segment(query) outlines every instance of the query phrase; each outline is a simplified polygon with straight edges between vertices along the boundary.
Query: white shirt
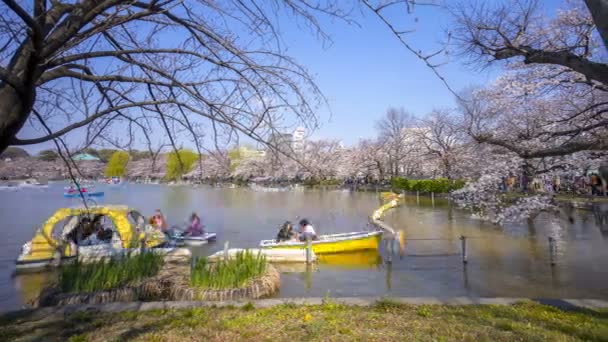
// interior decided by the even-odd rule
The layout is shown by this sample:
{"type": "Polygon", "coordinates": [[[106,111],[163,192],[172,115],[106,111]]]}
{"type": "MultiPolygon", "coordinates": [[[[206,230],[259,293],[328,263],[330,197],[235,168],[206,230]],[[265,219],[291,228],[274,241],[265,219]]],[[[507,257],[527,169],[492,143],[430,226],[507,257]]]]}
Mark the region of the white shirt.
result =
{"type": "Polygon", "coordinates": [[[316,234],[316,233],[313,226],[309,224],[310,225],[307,225],[303,227],[303,231],[301,232],[305,233],[309,233],[317,235],[316,234]]]}

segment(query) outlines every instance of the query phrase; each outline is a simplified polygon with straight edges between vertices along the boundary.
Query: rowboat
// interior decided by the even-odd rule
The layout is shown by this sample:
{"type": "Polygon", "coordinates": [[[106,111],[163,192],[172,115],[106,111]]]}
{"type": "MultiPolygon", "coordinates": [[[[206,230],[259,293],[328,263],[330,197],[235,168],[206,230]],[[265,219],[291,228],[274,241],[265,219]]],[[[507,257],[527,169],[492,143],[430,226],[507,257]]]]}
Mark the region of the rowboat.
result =
{"type": "MultiPolygon", "coordinates": [[[[349,252],[368,250],[377,250],[378,248],[382,233],[381,231],[371,231],[369,232],[355,232],[323,235],[319,235],[317,240],[312,241],[312,249],[315,254],[325,254],[349,252]]],[[[277,242],[277,240],[262,240],[260,243],[260,248],[302,249],[306,248],[306,242],[292,241],[287,241],[277,242]]]]}
{"type": "Polygon", "coordinates": [[[170,237],[175,243],[175,245],[180,246],[190,246],[194,247],[197,246],[201,246],[208,243],[208,242],[216,240],[217,233],[211,232],[206,232],[199,236],[184,236],[180,234],[177,234],[170,237]]]}
{"type": "MultiPolygon", "coordinates": [[[[99,191],[97,192],[81,192],[84,197],[100,197],[104,196],[104,192],[103,191],[99,191]]],[[[69,198],[74,198],[81,197],[80,192],[79,194],[76,190],[75,192],[68,192],[64,193],[64,197],[69,198]]]]}
{"type": "Polygon", "coordinates": [[[71,208],[61,208],[48,218],[36,232],[31,240],[24,244],[16,262],[16,270],[44,268],[50,266],[57,266],[64,262],[84,258],[93,259],[97,258],[118,256],[138,248],[154,248],[163,247],[167,242],[165,235],[161,232],[145,225],[145,218],[137,210],[124,206],[111,205],[113,206],[94,206],[71,208]],[[111,233],[99,239],[99,233],[87,233],[90,229],[91,222],[96,222],[105,230],[111,233]]]}

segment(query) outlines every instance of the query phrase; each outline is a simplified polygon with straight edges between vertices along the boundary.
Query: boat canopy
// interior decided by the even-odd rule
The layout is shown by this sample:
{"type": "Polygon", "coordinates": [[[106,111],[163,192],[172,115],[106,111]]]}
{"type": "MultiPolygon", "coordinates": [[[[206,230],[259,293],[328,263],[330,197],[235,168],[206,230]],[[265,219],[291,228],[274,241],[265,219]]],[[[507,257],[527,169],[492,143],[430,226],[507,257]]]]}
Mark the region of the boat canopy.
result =
{"type": "MultiPolygon", "coordinates": [[[[120,235],[122,247],[125,248],[133,247],[143,238],[137,228],[136,224],[132,224],[128,219],[128,215],[131,214],[134,220],[145,223],[142,215],[136,210],[126,206],[111,205],[113,206],[96,206],[68,208],[63,208],[59,209],[51,216],[46,221],[36,233],[32,240],[32,252],[38,248],[45,250],[55,250],[63,243],[53,236],[53,231],[57,223],[71,217],[102,215],[109,218],[120,235]]],[[[64,237],[76,226],[77,221],[72,219],[67,222],[62,231],[61,236],[64,237]]]]}

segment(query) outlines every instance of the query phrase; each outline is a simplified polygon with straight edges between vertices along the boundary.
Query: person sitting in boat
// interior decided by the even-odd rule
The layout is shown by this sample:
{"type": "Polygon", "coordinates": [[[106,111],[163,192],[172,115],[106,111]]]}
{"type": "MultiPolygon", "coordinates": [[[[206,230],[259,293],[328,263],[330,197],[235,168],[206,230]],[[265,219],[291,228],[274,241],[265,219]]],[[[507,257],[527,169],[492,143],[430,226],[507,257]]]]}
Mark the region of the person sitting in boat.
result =
{"type": "Polygon", "coordinates": [[[311,240],[316,240],[317,236],[313,226],[312,225],[307,219],[302,219],[299,223],[300,228],[299,230],[299,234],[298,236],[300,241],[305,241],[310,237],[311,240]]]}
{"type": "Polygon", "coordinates": [[[291,223],[292,222],[286,221],[281,227],[278,233],[276,238],[277,242],[287,241],[291,240],[295,238],[296,234],[293,230],[293,227],[291,223]]]}
{"type": "Polygon", "coordinates": [[[108,243],[112,240],[113,234],[112,228],[104,226],[103,221],[102,223],[103,217],[102,215],[97,215],[93,220],[96,233],[97,241],[98,239],[100,243],[108,243]]]}
{"type": "Polygon", "coordinates": [[[168,226],[165,218],[160,209],[156,209],[156,213],[155,214],[152,218],[153,226],[158,229],[164,232],[167,230],[168,226]]]}
{"type": "Polygon", "coordinates": [[[195,212],[193,212],[190,218],[190,224],[183,234],[185,236],[199,236],[203,234],[204,232],[203,226],[202,226],[200,218],[195,212]]]}

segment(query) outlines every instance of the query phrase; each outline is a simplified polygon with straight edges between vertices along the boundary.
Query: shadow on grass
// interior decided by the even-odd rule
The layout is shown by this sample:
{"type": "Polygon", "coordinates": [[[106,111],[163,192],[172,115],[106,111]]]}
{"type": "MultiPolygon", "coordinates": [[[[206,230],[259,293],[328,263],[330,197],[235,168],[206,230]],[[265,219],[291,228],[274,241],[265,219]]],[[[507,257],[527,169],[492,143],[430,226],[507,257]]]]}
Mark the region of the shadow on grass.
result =
{"type": "Polygon", "coordinates": [[[598,311],[584,307],[575,305],[571,303],[561,299],[534,299],[533,302],[547,306],[553,307],[562,310],[560,311],[580,313],[600,319],[608,319],[608,311],[598,311]]]}

